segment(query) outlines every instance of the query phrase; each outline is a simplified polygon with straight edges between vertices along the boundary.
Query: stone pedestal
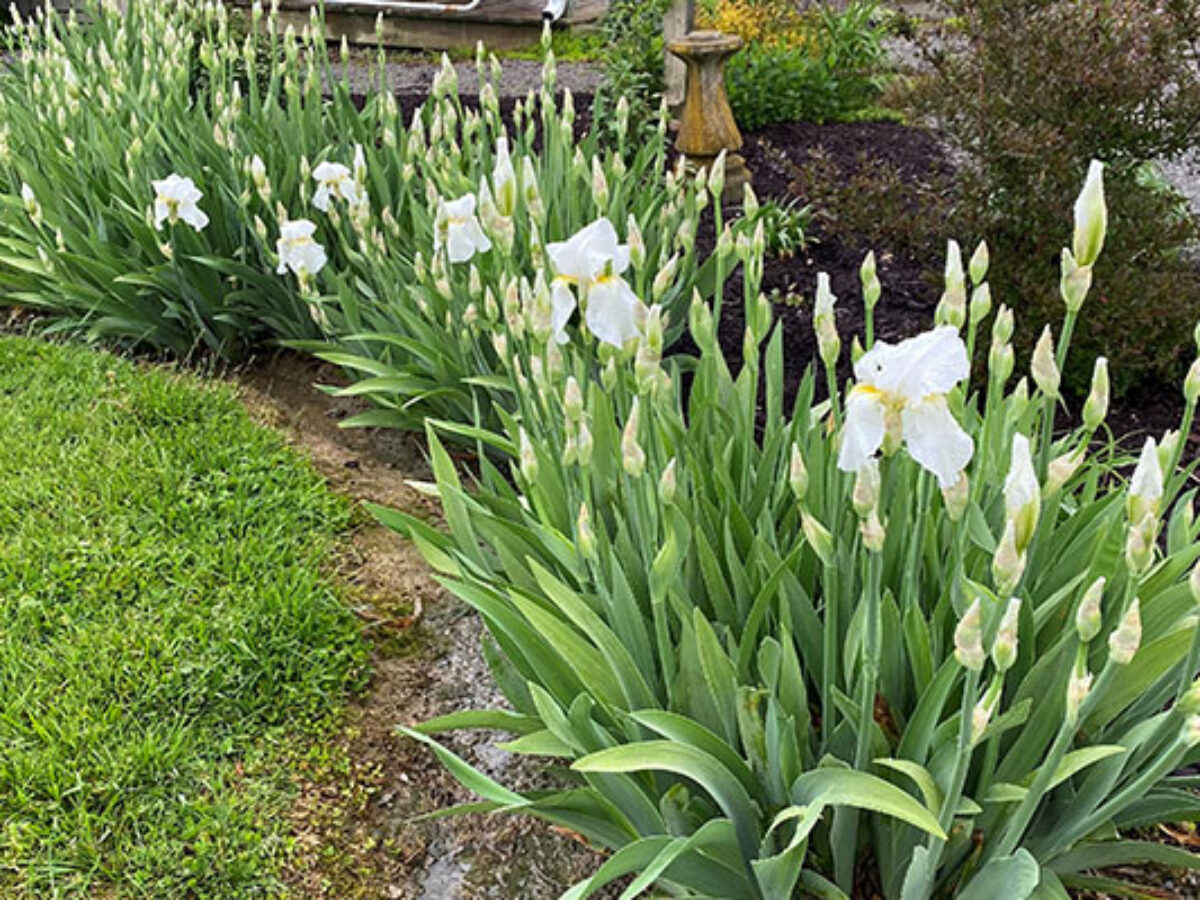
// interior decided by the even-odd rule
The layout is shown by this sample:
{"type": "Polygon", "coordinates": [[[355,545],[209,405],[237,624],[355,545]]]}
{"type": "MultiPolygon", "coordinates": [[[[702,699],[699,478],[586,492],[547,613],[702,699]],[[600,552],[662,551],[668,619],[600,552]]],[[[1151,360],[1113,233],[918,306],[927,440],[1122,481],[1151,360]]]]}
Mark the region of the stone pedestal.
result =
{"type": "MultiPolygon", "coordinates": [[[[693,30],[695,15],[695,0],[675,0],[664,15],[663,22],[664,43],[668,45],[682,39],[693,30]]],[[[685,63],[668,50],[665,61],[665,90],[664,95],[667,105],[674,113],[684,104],[687,72],[685,63]]]]}
{"type": "Polygon", "coordinates": [[[676,147],[696,168],[709,168],[723,150],[726,154],[726,176],[725,199],[738,199],[743,193],[743,185],[751,180],[751,175],[738,151],[743,146],[743,140],[734,118],[725,90],[724,67],[729,58],[742,48],[744,42],[740,37],[713,31],[697,31],[667,45],[670,52],[681,59],[687,67],[687,84],[676,147]]]}

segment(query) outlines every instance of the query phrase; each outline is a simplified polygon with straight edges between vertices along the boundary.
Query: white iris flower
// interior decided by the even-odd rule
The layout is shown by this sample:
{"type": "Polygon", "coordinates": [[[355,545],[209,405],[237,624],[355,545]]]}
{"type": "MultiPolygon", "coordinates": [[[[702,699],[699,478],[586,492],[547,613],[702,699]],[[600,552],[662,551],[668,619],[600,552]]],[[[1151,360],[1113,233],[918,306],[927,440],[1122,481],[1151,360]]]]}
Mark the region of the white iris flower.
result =
{"type": "Polygon", "coordinates": [[[607,218],[601,218],[577,233],[567,241],[548,244],[546,250],[556,274],[552,287],[552,300],[555,312],[556,332],[560,341],[566,337],[562,330],[577,304],[569,287],[574,286],[586,302],[585,321],[589,329],[601,341],[620,348],[639,334],[638,322],[646,307],[621,275],[630,267],[630,248],[620,243],[615,228],[607,218]]]}
{"type": "Polygon", "coordinates": [[[348,167],[339,163],[323,162],[313,170],[312,178],[319,184],[313,198],[313,205],[322,212],[327,212],[332,198],[342,200],[352,207],[358,205],[361,201],[358,183],[348,167]]]}
{"type": "Polygon", "coordinates": [[[182,221],[191,226],[198,232],[204,229],[209,222],[208,216],[199,208],[198,203],[203,195],[196,187],[192,179],[173,174],[166,178],[152,182],[156,195],[154,215],[156,228],[161,229],[164,222],[169,221],[172,225],[182,221]]]}
{"type": "Polygon", "coordinates": [[[492,248],[491,242],[484,232],[475,213],[477,201],[475,195],[469,194],[453,201],[439,201],[434,233],[434,245],[435,253],[446,247],[450,263],[463,263],[473,258],[476,252],[485,253],[492,248]]]}
{"type": "Polygon", "coordinates": [[[895,345],[879,342],[855,364],[856,385],[849,393],[838,465],[842,471],[857,472],[886,444],[890,453],[903,441],[913,459],[937,477],[942,489],[953,487],[974,453],[973,441],[950,412],[945,395],[970,373],[965,345],[954,327],[943,326],[895,345]]]}
{"type": "Polygon", "coordinates": [[[276,245],[279,257],[278,274],[284,274],[289,269],[299,277],[304,278],[315,275],[323,268],[327,261],[327,256],[323,246],[313,239],[317,226],[309,220],[297,220],[284,223],[281,227],[281,235],[276,245]]]}

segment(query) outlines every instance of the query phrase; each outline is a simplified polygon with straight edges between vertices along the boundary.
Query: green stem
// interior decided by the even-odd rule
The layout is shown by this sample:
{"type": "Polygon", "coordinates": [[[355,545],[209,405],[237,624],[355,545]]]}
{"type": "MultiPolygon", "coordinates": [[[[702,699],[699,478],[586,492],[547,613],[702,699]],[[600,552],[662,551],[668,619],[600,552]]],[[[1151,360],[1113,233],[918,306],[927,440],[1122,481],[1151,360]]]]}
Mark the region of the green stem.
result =
{"type": "MultiPolygon", "coordinates": [[[[955,812],[958,807],[969,770],[972,756],[971,736],[972,716],[978,697],[980,671],[967,670],[963,691],[960,715],[960,725],[955,767],[952,773],[950,787],[945,796],[939,814],[939,825],[948,835],[952,826],[955,812]]],[[[947,842],[947,840],[930,835],[926,843],[927,855],[923,888],[912,895],[926,898],[947,842]]]]}

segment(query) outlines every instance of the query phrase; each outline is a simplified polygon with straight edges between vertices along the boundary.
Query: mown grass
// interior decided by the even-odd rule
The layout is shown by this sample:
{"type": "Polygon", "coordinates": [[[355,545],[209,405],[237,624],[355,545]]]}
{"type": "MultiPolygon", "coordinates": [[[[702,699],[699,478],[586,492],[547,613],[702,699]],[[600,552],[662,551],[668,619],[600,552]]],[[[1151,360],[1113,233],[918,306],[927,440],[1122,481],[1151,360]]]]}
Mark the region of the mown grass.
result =
{"type": "Polygon", "coordinates": [[[274,895],[278,867],[286,855],[287,758],[324,727],[362,671],[364,657],[355,622],[339,598],[324,561],[350,511],[277,436],[252,424],[228,388],[200,385],[194,378],[139,368],[104,353],[16,338],[0,339],[0,896],[240,897],[274,895]]]}

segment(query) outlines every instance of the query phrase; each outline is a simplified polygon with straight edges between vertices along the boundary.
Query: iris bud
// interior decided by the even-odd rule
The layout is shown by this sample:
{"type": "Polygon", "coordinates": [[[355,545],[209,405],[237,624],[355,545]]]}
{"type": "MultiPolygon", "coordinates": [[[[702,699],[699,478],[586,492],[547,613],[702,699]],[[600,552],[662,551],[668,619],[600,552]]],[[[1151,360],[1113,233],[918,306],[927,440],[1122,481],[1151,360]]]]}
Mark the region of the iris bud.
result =
{"type": "Polygon", "coordinates": [[[1031,366],[1033,378],[1038,387],[1047,398],[1058,399],[1061,375],[1054,357],[1053,337],[1050,327],[1046,325],[1035,347],[1031,366]]]}
{"type": "Polygon", "coordinates": [[[1076,613],[1076,625],[1077,633],[1081,642],[1087,643],[1094,639],[1099,632],[1102,624],[1101,604],[1106,583],[1106,578],[1100,575],[1089,587],[1085,593],[1076,613]]]}
{"type": "Polygon", "coordinates": [[[947,514],[952,522],[960,521],[966,510],[970,493],[968,476],[964,470],[954,485],[949,488],[942,489],[942,494],[947,514]]]}
{"type": "Polygon", "coordinates": [[[1091,388],[1083,410],[1083,421],[1088,431],[1095,431],[1103,421],[1108,411],[1110,389],[1107,362],[1106,357],[1098,357],[1095,362],[1091,388]]]}
{"type": "Polygon", "coordinates": [[[986,657],[982,644],[981,609],[980,599],[976,598],[958,624],[954,634],[955,658],[965,668],[977,672],[982,670],[986,657]]]}
{"type": "Polygon", "coordinates": [[[1090,165],[1085,185],[1076,202],[1075,209],[1075,229],[1073,245],[1073,254],[1078,265],[1089,268],[1097,259],[1105,241],[1107,225],[1107,211],[1105,199],[1103,179],[1103,164],[1093,159],[1090,165]]]}
{"type": "Polygon", "coordinates": [[[977,286],[982,285],[987,276],[990,263],[989,249],[986,241],[980,241],[970,260],[969,267],[971,282],[977,286]]]}
{"type": "Polygon", "coordinates": [[[799,446],[793,443],[789,468],[789,485],[797,501],[803,501],[808,489],[809,477],[799,446]]]}
{"type": "Polygon", "coordinates": [[[1142,629],[1139,600],[1135,598],[1120,623],[1117,629],[1113,631],[1109,638],[1109,655],[1111,660],[1118,665],[1126,665],[1131,662],[1139,648],[1142,634],[1142,629]]]}
{"type": "Polygon", "coordinates": [[[993,558],[992,565],[993,578],[998,592],[1005,597],[1011,596],[1019,583],[1024,572],[1026,561],[1024,554],[1017,550],[1016,525],[1010,518],[1006,523],[1005,531],[993,558]]]}

